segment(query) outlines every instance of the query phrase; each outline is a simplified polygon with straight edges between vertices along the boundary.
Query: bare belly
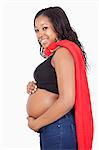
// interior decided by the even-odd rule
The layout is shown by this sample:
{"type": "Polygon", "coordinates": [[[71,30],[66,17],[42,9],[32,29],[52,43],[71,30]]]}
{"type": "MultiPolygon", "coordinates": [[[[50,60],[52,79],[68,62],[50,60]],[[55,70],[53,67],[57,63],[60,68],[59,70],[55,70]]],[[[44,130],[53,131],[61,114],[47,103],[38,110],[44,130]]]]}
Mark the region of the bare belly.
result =
{"type": "Polygon", "coordinates": [[[27,103],[27,111],[28,115],[33,117],[36,118],[38,117],[46,111],[47,111],[48,108],[52,106],[57,99],[59,95],[55,93],[50,92],[44,89],[41,89],[37,88],[37,91],[34,93],[30,95],[29,95],[27,103]]]}

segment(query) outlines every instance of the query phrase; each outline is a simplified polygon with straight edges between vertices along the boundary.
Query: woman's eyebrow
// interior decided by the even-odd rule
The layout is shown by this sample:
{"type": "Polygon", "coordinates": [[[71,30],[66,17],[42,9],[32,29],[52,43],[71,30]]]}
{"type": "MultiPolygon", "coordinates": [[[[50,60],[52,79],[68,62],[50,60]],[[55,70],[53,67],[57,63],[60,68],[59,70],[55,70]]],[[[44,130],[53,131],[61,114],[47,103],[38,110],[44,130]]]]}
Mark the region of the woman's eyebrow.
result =
{"type": "MultiPolygon", "coordinates": [[[[43,23],[42,22],[41,26],[46,25],[47,25],[49,24],[43,23]]],[[[38,28],[36,25],[35,28],[38,28]]]]}

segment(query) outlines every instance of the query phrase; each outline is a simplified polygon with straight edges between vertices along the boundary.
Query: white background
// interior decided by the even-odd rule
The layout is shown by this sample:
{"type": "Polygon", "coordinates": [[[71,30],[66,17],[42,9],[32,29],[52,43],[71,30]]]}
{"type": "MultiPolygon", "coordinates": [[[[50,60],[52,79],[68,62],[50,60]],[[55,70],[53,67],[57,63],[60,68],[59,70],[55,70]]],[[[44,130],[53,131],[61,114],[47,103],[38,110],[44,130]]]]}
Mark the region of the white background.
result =
{"type": "Polygon", "coordinates": [[[0,6],[0,23],[1,21],[0,29],[0,42],[1,40],[0,49],[0,139],[0,145],[3,150],[17,149],[20,150],[39,150],[39,134],[34,132],[28,128],[27,124],[27,120],[26,105],[28,94],[27,96],[26,90],[26,86],[29,81],[33,80],[33,72],[36,66],[45,60],[39,54],[39,47],[33,27],[33,20],[36,13],[41,9],[47,7],[54,6],[58,6],[62,7],[65,11],[70,21],[71,25],[76,31],[78,35],[79,39],[83,45],[86,53],[87,53],[87,57],[90,68],[87,74],[88,78],[89,85],[91,97],[92,106],[94,121],[94,133],[93,150],[97,150],[98,146],[99,132],[99,122],[98,117],[99,113],[98,86],[99,88],[98,81],[98,74],[99,76],[98,67],[98,63],[99,65],[98,58],[99,53],[98,50],[99,47],[98,42],[99,39],[98,34],[98,25],[99,27],[98,20],[99,16],[98,14],[99,4],[98,0],[86,0],[80,1],[82,0],[76,1],[68,0],[57,0],[57,2],[51,0],[48,2],[45,0],[30,0],[16,0],[18,1],[12,0],[8,0],[4,1],[2,0],[0,6]]]}

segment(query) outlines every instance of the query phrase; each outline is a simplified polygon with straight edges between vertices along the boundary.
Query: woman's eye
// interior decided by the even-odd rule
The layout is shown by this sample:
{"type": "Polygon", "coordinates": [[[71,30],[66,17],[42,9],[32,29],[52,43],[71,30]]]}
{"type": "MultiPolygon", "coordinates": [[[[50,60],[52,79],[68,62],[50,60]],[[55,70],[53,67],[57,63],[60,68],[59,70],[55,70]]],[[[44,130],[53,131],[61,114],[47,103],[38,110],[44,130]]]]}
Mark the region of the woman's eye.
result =
{"type": "Polygon", "coordinates": [[[35,29],[36,34],[39,30],[37,29],[35,29]]]}
{"type": "Polygon", "coordinates": [[[45,30],[49,27],[43,27],[43,30],[45,30]]]}

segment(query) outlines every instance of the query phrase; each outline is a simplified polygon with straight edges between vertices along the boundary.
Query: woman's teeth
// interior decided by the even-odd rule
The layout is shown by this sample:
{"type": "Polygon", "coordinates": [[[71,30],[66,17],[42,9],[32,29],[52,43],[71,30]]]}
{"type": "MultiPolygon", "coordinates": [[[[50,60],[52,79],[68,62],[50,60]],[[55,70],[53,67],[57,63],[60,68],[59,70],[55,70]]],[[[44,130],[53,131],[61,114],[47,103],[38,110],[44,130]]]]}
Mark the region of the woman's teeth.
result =
{"type": "Polygon", "coordinates": [[[41,44],[45,44],[49,41],[46,39],[42,40],[41,39],[41,44]]]}

